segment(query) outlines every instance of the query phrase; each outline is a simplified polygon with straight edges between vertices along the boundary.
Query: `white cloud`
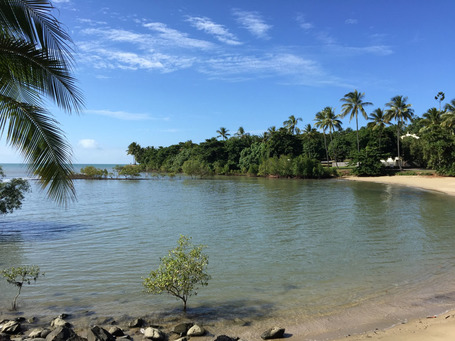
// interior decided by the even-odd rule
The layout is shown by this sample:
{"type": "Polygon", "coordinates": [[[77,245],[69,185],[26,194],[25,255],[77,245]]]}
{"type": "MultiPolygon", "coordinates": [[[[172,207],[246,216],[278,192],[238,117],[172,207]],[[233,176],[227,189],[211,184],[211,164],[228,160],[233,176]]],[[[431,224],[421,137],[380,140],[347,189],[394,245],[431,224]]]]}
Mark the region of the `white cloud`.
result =
{"type": "Polygon", "coordinates": [[[166,54],[156,52],[140,51],[135,52],[123,51],[117,49],[100,47],[95,43],[80,43],[79,46],[80,50],[84,52],[80,59],[91,64],[96,68],[103,69],[140,70],[146,70],[151,71],[156,70],[164,73],[186,68],[190,67],[194,63],[194,58],[190,57],[166,55],[166,54]]]}
{"type": "Polygon", "coordinates": [[[298,15],[296,19],[300,27],[305,30],[309,30],[313,28],[314,27],[312,23],[306,21],[303,15],[301,14],[299,15],[298,15]]]}
{"type": "Polygon", "coordinates": [[[201,30],[216,37],[219,41],[225,43],[229,45],[241,45],[236,36],[228,31],[224,26],[217,24],[213,22],[208,18],[204,17],[187,17],[187,21],[191,23],[196,29],[201,30]]]}
{"type": "Polygon", "coordinates": [[[203,71],[209,74],[222,76],[231,75],[244,75],[249,78],[261,76],[266,77],[271,76],[297,74],[316,75],[320,73],[320,69],[318,64],[312,60],[306,59],[296,55],[287,53],[278,53],[276,54],[267,54],[263,56],[252,56],[228,55],[218,58],[213,58],[208,61],[208,68],[203,71]]]}
{"type": "Polygon", "coordinates": [[[165,41],[166,45],[176,46],[190,48],[206,49],[213,48],[213,44],[209,42],[201,40],[190,38],[187,34],[171,28],[168,28],[166,24],[157,22],[150,23],[144,23],[143,26],[156,33],[161,40],[165,41]]]}
{"type": "Polygon", "coordinates": [[[149,120],[154,119],[147,114],[133,113],[122,111],[100,110],[87,110],[86,113],[98,115],[105,116],[117,119],[124,120],[134,121],[149,120]]]}
{"type": "Polygon", "coordinates": [[[52,0],[53,3],[68,3],[71,1],[69,0],[52,0]]]}
{"type": "Polygon", "coordinates": [[[82,139],[78,141],[78,146],[79,146],[85,149],[98,149],[98,143],[93,139],[82,139]]]}
{"type": "Polygon", "coordinates": [[[258,38],[269,39],[267,32],[273,27],[265,23],[261,16],[257,12],[245,11],[235,9],[233,12],[236,17],[238,22],[252,34],[258,38]]]}
{"type": "Polygon", "coordinates": [[[345,20],[345,24],[357,24],[358,22],[358,20],[356,19],[350,18],[345,20]]]}

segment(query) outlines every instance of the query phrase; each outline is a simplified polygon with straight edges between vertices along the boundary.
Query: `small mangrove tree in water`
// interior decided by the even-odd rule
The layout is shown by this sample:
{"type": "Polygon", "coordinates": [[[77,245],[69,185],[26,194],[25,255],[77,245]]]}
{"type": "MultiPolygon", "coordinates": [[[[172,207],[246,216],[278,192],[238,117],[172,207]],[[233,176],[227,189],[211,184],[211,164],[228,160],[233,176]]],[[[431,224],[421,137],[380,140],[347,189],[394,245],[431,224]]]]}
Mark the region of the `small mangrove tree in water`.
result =
{"type": "Polygon", "coordinates": [[[147,293],[158,294],[165,292],[183,301],[183,310],[186,311],[187,307],[187,301],[190,296],[197,295],[198,286],[207,286],[211,276],[207,274],[208,256],[203,251],[206,245],[192,245],[191,238],[181,235],[178,241],[178,246],[170,251],[167,256],[161,258],[161,263],[157,270],[152,270],[149,277],[144,278],[143,284],[147,293]]]}
{"type": "Polygon", "coordinates": [[[29,266],[12,267],[2,270],[0,274],[5,278],[7,282],[17,287],[18,291],[12,302],[12,310],[17,310],[17,300],[21,292],[21,290],[24,284],[31,284],[37,280],[40,275],[44,276],[45,275],[40,273],[40,268],[34,264],[29,266]]]}

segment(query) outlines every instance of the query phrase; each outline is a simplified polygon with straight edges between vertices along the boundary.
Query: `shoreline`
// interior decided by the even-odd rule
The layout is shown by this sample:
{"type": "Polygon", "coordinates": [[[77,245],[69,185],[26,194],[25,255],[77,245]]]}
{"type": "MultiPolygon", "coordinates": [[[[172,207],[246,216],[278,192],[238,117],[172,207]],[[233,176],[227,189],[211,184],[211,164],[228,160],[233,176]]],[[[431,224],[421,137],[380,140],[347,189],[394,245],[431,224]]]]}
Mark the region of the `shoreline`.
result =
{"type": "Polygon", "coordinates": [[[442,177],[436,176],[414,175],[396,175],[394,176],[387,176],[365,177],[357,177],[351,176],[342,178],[342,179],[351,181],[379,183],[384,184],[397,185],[432,191],[443,193],[451,196],[455,196],[455,177],[442,177]]]}

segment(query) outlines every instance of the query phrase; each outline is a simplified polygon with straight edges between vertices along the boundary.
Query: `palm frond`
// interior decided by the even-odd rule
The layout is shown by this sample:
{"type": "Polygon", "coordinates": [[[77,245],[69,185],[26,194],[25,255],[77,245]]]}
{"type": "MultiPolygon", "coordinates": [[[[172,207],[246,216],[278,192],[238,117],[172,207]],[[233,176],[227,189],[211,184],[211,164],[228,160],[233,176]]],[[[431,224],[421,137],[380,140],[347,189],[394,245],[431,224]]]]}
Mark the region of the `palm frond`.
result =
{"type": "Polygon", "coordinates": [[[6,139],[7,143],[20,150],[25,160],[29,166],[29,171],[39,177],[42,188],[47,188],[48,195],[60,203],[66,204],[69,200],[75,200],[75,193],[74,186],[70,177],[72,171],[71,158],[71,148],[65,140],[62,132],[58,126],[58,122],[53,119],[45,109],[20,102],[0,94],[0,128],[3,133],[7,125],[6,139]]]}

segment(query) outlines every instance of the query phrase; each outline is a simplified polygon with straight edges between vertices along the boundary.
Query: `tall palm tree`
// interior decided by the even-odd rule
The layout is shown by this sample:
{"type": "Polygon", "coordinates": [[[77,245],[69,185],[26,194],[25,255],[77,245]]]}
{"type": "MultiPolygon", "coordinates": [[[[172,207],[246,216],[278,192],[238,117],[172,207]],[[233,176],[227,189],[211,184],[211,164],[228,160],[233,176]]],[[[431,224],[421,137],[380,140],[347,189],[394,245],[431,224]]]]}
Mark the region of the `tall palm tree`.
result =
{"type": "Polygon", "coordinates": [[[53,6],[49,0],[0,0],[0,133],[6,132],[6,142],[20,152],[28,165],[28,171],[38,176],[43,189],[47,189],[48,195],[60,203],[66,203],[71,199],[75,199],[75,190],[70,176],[72,172],[71,157],[71,149],[56,121],[44,106],[46,98],[51,100],[68,113],[81,111],[83,104],[82,96],[75,84],[75,80],[72,76],[73,59],[71,55],[71,39],[60,23],[51,13],[53,6]]]}
{"type": "Polygon", "coordinates": [[[399,166],[400,170],[402,170],[402,166],[400,148],[400,133],[402,126],[405,121],[410,120],[413,116],[413,109],[411,108],[412,104],[407,104],[407,98],[400,95],[398,95],[390,99],[392,100],[385,105],[390,108],[386,113],[386,119],[389,123],[391,120],[395,120],[397,124],[397,146],[399,166]]]}
{"type": "Polygon", "coordinates": [[[292,115],[290,116],[289,116],[288,120],[287,120],[283,122],[283,126],[287,129],[289,133],[294,134],[296,133],[296,127],[298,123],[298,121],[302,121],[302,118],[297,118],[293,115],[292,115]]]}
{"type": "MultiPolygon", "coordinates": [[[[333,131],[341,129],[341,122],[338,118],[339,116],[335,114],[335,110],[331,107],[326,107],[321,111],[316,114],[315,122],[316,121],[315,125],[323,130],[324,140],[325,149],[326,149],[327,164],[329,164],[329,159],[327,143],[326,138],[326,130],[329,129],[329,133],[331,142],[333,141],[333,131]]],[[[336,162],[336,155],[335,160],[336,162]]]]}
{"type": "Polygon", "coordinates": [[[343,118],[350,113],[350,122],[355,116],[356,122],[356,127],[357,141],[358,153],[360,150],[358,130],[358,116],[359,110],[365,119],[369,118],[363,106],[373,105],[371,102],[364,102],[363,99],[366,93],[361,93],[355,90],[346,94],[341,100],[344,104],[342,106],[342,112],[339,117],[343,118]]]}
{"type": "Polygon", "coordinates": [[[368,128],[374,131],[378,131],[379,135],[379,149],[381,149],[381,142],[382,134],[388,122],[386,119],[384,111],[380,108],[376,108],[368,117],[368,119],[372,121],[367,124],[367,128],[368,128]]]}
{"type": "Polygon", "coordinates": [[[224,127],[220,127],[220,129],[215,132],[219,134],[217,137],[219,138],[220,137],[224,139],[222,140],[227,140],[228,136],[230,136],[229,131],[229,130],[224,127]]]}
{"type": "Polygon", "coordinates": [[[326,131],[327,127],[325,123],[325,116],[323,111],[319,111],[321,112],[316,113],[315,120],[315,126],[321,129],[322,129],[324,140],[324,145],[326,153],[327,166],[328,164],[329,166],[329,158],[327,145],[326,136],[326,131]]]}

